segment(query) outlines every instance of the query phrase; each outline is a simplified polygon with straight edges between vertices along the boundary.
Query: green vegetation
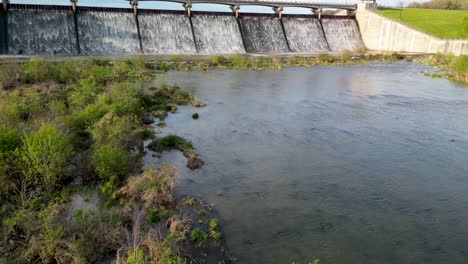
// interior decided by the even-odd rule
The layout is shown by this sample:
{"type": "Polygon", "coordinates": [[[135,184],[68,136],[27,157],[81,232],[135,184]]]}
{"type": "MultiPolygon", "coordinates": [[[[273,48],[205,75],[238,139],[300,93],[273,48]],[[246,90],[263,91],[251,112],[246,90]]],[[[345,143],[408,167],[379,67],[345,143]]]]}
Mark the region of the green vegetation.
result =
{"type": "MultiPolygon", "coordinates": [[[[468,20],[468,15],[466,11],[462,10],[451,10],[429,9],[403,8],[401,11],[401,21],[428,33],[429,33],[441,38],[468,38],[468,30],[467,26],[468,20]]],[[[381,9],[380,12],[386,16],[399,20],[400,18],[400,9],[381,9]]]]}
{"type": "MultiPolygon", "coordinates": [[[[80,60],[48,61],[42,58],[32,58],[24,63],[6,62],[0,65],[0,205],[0,255],[5,263],[93,263],[107,261],[109,257],[117,256],[117,263],[186,263],[189,259],[180,257],[180,248],[187,239],[188,222],[173,216],[174,201],[172,194],[175,175],[173,166],[165,165],[161,168],[149,168],[140,173],[138,158],[143,156],[143,140],[153,135],[146,126],[149,114],[153,111],[169,108],[170,104],[189,103],[196,99],[178,87],[162,84],[149,91],[134,85],[133,81],[150,79],[154,69],[141,59],[108,61],[104,60],[80,60]],[[154,225],[162,218],[172,219],[163,237],[156,231],[154,225]],[[84,194],[83,201],[91,206],[74,208],[70,200],[84,194]],[[93,204],[88,193],[82,194],[84,188],[93,189],[98,200],[97,204],[93,204]]],[[[185,149],[192,146],[188,142],[175,137],[161,141],[163,147],[173,146],[185,149]]],[[[173,112],[177,110],[174,105],[168,110],[173,112]]]]}
{"type": "Polygon", "coordinates": [[[215,241],[219,241],[220,240],[222,236],[221,232],[219,232],[218,227],[218,220],[216,219],[211,219],[209,223],[210,237],[212,237],[215,241]]]}
{"type": "Polygon", "coordinates": [[[468,8],[468,2],[464,0],[430,0],[432,1],[420,2],[413,2],[409,4],[409,7],[416,8],[440,9],[463,10],[467,10],[468,8]]]}
{"type": "Polygon", "coordinates": [[[203,245],[207,239],[208,237],[208,235],[203,231],[197,228],[193,230],[191,234],[191,241],[195,243],[195,245],[199,247],[203,245]]]}
{"type": "Polygon", "coordinates": [[[188,141],[181,137],[174,135],[168,135],[163,137],[155,139],[153,142],[148,145],[148,148],[152,150],[157,152],[161,152],[165,150],[173,149],[177,149],[183,152],[189,150],[193,149],[192,143],[188,141]]]}
{"type": "Polygon", "coordinates": [[[457,57],[453,56],[448,56],[437,54],[430,57],[425,63],[439,67],[441,69],[436,73],[431,76],[434,77],[446,77],[452,80],[468,84],[468,55],[462,55],[457,57]]]}

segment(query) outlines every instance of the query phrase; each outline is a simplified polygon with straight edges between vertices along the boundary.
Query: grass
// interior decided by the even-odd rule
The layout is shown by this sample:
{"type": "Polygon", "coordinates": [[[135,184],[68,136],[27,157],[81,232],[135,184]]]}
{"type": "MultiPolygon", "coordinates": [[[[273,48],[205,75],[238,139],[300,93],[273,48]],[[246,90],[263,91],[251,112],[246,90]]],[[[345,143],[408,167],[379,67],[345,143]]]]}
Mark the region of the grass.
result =
{"type": "MultiPolygon", "coordinates": [[[[401,21],[411,26],[421,29],[421,30],[441,38],[468,38],[468,12],[465,10],[449,10],[427,9],[407,8],[403,8],[401,14],[401,21]]],[[[379,11],[384,15],[399,20],[400,18],[400,9],[386,8],[379,11]]]]}

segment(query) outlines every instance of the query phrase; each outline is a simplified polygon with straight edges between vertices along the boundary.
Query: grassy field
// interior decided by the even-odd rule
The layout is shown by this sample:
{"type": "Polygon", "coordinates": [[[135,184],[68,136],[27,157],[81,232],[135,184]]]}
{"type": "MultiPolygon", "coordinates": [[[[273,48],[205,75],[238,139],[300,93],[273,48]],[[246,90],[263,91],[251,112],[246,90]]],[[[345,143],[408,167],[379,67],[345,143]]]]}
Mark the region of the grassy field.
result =
{"type": "MultiPolygon", "coordinates": [[[[468,38],[468,10],[445,10],[427,9],[403,8],[401,15],[401,20],[405,23],[442,38],[468,38]]],[[[396,19],[400,19],[400,9],[381,9],[380,12],[389,17],[396,19]]]]}

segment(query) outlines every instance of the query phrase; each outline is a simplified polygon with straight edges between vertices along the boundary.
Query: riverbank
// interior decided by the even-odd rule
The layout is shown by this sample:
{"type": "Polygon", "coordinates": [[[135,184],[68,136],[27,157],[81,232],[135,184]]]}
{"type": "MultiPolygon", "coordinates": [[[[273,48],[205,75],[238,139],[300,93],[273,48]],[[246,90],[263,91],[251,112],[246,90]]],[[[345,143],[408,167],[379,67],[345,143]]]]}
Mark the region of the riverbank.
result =
{"type": "MultiPolygon", "coordinates": [[[[105,261],[120,263],[172,263],[203,262],[208,256],[220,263],[224,263],[223,237],[217,220],[208,204],[194,198],[175,199],[173,195],[176,173],[175,168],[169,164],[159,167],[142,169],[141,157],[145,155],[144,140],[157,139],[150,125],[155,121],[154,112],[161,111],[176,112],[176,105],[191,104],[200,105],[199,101],[181,88],[163,83],[147,91],[135,85],[135,81],[155,79],[143,60],[87,61],[48,61],[41,58],[33,58],[24,63],[8,62],[2,65],[0,111],[0,219],[1,223],[0,260],[10,263],[85,263],[105,261]]],[[[185,150],[196,156],[194,148],[185,150]]]]}
{"type": "Polygon", "coordinates": [[[462,55],[458,57],[450,56],[446,56],[438,54],[429,57],[423,60],[422,59],[422,63],[438,67],[440,69],[436,73],[429,75],[433,77],[438,77],[447,78],[461,83],[468,84],[468,55],[462,55]]]}

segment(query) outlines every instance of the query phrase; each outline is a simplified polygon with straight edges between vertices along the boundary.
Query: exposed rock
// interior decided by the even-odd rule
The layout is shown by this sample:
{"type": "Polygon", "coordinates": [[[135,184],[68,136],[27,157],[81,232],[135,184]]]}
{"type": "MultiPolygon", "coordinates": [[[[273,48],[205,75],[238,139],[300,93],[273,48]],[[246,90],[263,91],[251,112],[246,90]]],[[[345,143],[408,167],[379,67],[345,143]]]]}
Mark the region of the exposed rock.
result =
{"type": "Polygon", "coordinates": [[[199,118],[199,114],[198,113],[194,113],[192,116],[192,120],[193,119],[195,120],[199,118]]]}
{"type": "Polygon", "coordinates": [[[198,169],[201,168],[204,163],[198,156],[196,156],[188,159],[187,163],[187,167],[192,170],[198,169]]]}
{"type": "Polygon", "coordinates": [[[188,149],[184,151],[183,154],[187,159],[187,167],[192,170],[198,169],[201,168],[204,163],[200,158],[197,152],[193,149],[188,149]]]}

